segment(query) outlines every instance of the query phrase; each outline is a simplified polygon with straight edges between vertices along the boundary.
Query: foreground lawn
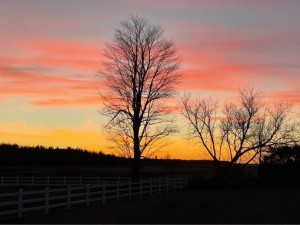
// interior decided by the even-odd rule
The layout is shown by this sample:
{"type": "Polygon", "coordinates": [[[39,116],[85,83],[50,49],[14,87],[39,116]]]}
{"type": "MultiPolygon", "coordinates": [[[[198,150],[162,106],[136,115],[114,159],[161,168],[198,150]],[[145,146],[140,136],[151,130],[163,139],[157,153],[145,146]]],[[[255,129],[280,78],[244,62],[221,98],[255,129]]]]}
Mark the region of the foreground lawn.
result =
{"type": "Polygon", "coordinates": [[[37,223],[41,224],[50,223],[71,223],[76,224],[80,223],[85,224],[110,223],[164,223],[162,224],[171,223],[238,223],[300,223],[300,188],[282,188],[280,189],[273,189],[225,190],[195,190],[151,196],[145,196],[141,198],[135,198],[131,200],[122,200],[118,202],[109,202],[104,205],[100,204],[87,207],[78,208],[62,212],[54,212],[47,215],[28,217],[21,220],[7,221],[4,223],[37,223]]]}

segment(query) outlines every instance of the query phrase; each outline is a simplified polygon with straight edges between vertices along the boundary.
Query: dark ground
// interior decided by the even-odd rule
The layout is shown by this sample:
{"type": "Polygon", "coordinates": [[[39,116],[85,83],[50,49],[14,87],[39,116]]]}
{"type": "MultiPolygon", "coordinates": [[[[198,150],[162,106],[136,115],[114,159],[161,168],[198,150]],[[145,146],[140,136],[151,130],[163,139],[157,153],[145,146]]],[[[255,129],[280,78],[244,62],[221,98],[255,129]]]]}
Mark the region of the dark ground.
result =
{"type": "MultiPolygon", "coordinates": [[[[131,173],[130,165],[120,165],[116,166],[108,165],[101,166],[28,166],[24,167],[20,166],[0,166],[0,176],[67,176],[73,176],[77,177],[82,176],[100,176],[116,177],[120,176],[124,177],[130,177],[131,173]]],[[[214,169],[211,162],[201,163],[185,161],[181,161],[177,162],[170,161],[161,165],[141,165],[141,177],[158,176],[167,176],[188,175],[201,174],[210,176],[214,173],[214,169]]]]}
{"type": "Polygon", "coordinates": [[[78,208],[62,212],[54,212],[47,215],[28,217],[21,220],[6,221],[5,223],[26,223],[41,224],[50,223],[55,224],[59,223],[86,224],[109,223],[137,223],[142,224],[146,223],[157,224],[167,224],[212,223],[216,224],[221,223],[255,224],[260,223],[276,224],[300,223],[300,188],[288,188],[272,189],[254,188],[239,190],[240,189],[222,190],[194,190],[160,195],[146,196],[129,200],[122,200],[118,202],[109,202],[104,205],[100,204],[87,207],[78,208]]]}

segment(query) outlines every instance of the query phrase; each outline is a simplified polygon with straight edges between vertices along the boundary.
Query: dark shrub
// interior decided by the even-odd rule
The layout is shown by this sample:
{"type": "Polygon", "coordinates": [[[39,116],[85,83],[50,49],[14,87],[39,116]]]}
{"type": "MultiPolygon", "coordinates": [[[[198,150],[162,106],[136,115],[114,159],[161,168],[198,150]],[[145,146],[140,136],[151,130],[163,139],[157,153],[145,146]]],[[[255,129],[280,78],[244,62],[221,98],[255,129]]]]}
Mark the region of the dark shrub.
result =
{"type": "Polygon", "coordinates": [[[296,186],[300,185],[300,146],[294,146],[290,147],[286,146],[281,148],[271,149],[270,154],[264,158],[263,162],[258,166],[258,172],[259,182],[264,185],[269,186],[278,186],[282,187],[287,186],[296,186]]]}

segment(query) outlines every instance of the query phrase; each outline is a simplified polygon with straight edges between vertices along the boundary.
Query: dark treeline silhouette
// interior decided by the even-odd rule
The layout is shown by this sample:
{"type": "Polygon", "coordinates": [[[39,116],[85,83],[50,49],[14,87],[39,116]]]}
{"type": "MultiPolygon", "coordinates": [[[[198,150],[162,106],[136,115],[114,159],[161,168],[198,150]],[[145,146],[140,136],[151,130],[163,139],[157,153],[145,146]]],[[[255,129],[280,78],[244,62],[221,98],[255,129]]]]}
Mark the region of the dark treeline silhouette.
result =
{"type": "Polygon", "coordinates": [[[73,166],[88,165],[90,166],[125,164],[127,160],[123,158],[112,155],[108,155],[101,152],[96,153],[85,150],[78,148],[75,149],[70,147],[66,148],[58,148],[38,146],[20,146],[16,144],[0,144],[0,165],[3,166],[73,166]]]}
{"type": "Polygon", "coordinates": [[[299,144],[294,146],[287,146],[276,148],[270,150],[270,154],[264,157],[263,162],[259,165],[258,170],[259,181],[266,185],[277,186],[289,186],[300,185],[300,148],[299,144]]]}
{"type": "MultiPolygon", "coordinates": [[[[0,166],[40,166],[38,167],[47,166],[117,166],[127,166],[132,163],[132,159],[121,157],[100,152],[93,152],[78,148],[58,148],[39,146],[20,146],[16,144],[0,144],[0,166]]],[[[211,161],[205,160],[191,160],[169,159],[152,159],[146,158],[142,160],[142,165],[147,166],[161,166],[177,170],[182,169],[184,172],[184,167],[191,166],[191,167],[200,165],[204,168],[211,168],[211,161]]]]}

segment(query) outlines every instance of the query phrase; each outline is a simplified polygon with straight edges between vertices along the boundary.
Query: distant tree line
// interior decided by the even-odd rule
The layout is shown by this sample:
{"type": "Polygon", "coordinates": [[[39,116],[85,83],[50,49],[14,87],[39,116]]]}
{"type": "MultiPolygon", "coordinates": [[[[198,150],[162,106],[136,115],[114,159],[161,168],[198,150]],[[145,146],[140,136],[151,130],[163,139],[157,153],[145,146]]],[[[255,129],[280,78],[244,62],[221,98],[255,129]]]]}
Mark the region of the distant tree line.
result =
{"type": "Polygon", "coordinates": [[[58,148],[40,146],[40,145],[32,147],[33,146],[20,146],[16,144],[0,144],[0,165],[3,166],[57,166],[66,165],[64,166],[74,165],[78,166],[83,165],[95,166],[108,165],[126,164],[128,160],[124,158],[113,155],[105,154],[101,152],[92,152],[78,148],[75,149],[70,147],[66,148],[58,148]]]}
{"type": "MultiPolygon", "coordinates": [[[[38,167],[47,166],[106,166],[106,165],[119,167],[123,165],[127,166],[132,163],[132,159],[124,157],[121,157],[109,154],[105,154],[102,152],[93,152],[79,148],[70,148],[72,147],[63,148],[45,147],[40,145],[34,146],[22,146],[15,144],[0,144],[0,166],[40,166],[38,167]]],[[[169,159],[155,159],[145,158],[141,159],[142,165],[153,166],[157,166],[178,167],[183,163],[187,163],[192,165],[196,165],[200,163],[208,167],[211,165],[211,162],[207,160],[191,160],[169,159]]]]}

